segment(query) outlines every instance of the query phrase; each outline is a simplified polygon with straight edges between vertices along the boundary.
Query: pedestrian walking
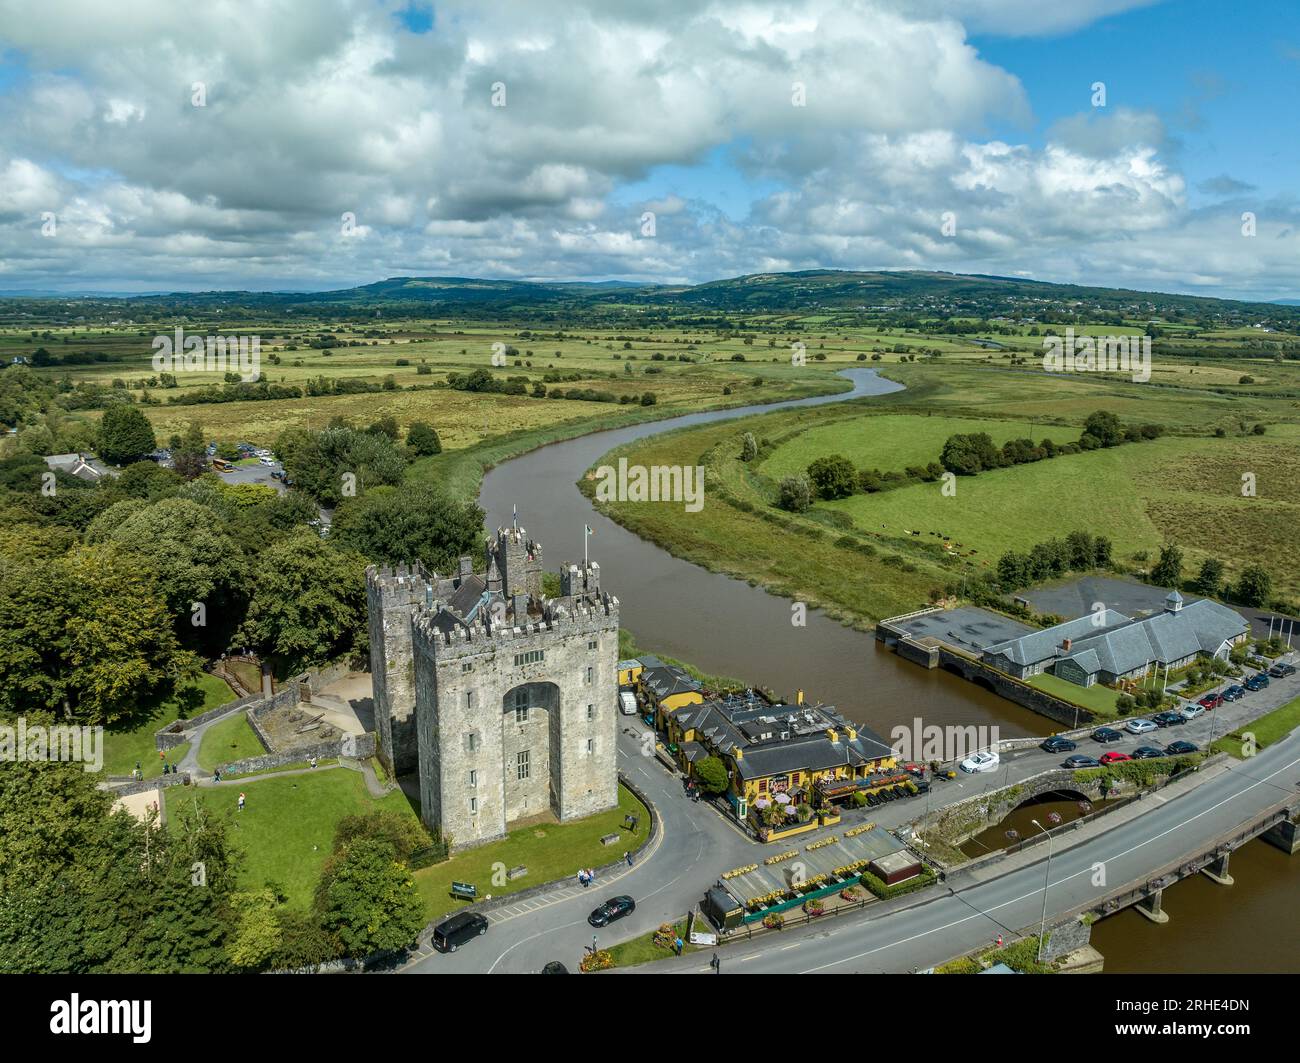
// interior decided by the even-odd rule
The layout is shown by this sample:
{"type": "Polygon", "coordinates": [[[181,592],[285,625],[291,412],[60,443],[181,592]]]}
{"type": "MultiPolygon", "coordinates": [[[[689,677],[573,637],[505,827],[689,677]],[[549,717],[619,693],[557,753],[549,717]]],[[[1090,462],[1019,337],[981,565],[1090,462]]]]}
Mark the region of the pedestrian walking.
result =
{"type": "Polygon", "coordinates": [[[684,943],[681,937],[677,936],[674,942],[674,947],[676,955],[680,957],[682,955],[684,948],[684,943]]]}
{"type": "Polygon", "coordinates": [[[624,858],[629,868],[633,866],[633,859],[630,851],[625,851],[624,858]]]}
{"type": "Polygon", "coordinates": [[[159,756],[160,760],[165,760],[165,751],[161,750],[159,750],[159,756]]]}
{"type": "Polygon", "coordinates": [[[245,808],[245,796],[244,792],[240,792],[238,799],[238,810],[241,811],[245,808]]]}
{"type": "Polygon", "coordinates": [[[995,942],[996,947],[1001,948],[1003,945],[1003,938],[1001,934],[997,935],[995,942]]]}
{"type": "Polygon", "coordinates": [[[716,952],[712,955],[711,965],[716,973],[720,973],[721,963],[720,958],[716,952]]]}
{"type": "Polygon", "coordinates": [[[309,763],[311,768],[314,769],[317,765],[317,757],[313,755],[310,759],[309,763]]]}
{"type": "Polygon", "coordinates": [[[221,780],[220,768],[214,770],[214,783],[219,783],[221,780]]]}
{"type": "Polygon", "coordinates": [[[585,869],[580,869],[578,875],[578,879],[583,888],[587,888],[589,884],[589,880],[585,869]]]}

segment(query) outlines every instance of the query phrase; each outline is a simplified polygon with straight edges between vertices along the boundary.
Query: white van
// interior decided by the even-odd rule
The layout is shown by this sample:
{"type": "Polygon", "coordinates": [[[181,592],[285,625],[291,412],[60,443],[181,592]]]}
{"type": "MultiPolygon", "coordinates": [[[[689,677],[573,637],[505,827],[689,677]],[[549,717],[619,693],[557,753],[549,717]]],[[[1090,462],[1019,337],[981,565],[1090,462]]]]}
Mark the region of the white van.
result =
{"type": "Polygon", "coordinates": [[[621,691],[619,695],[619,700],[620,710],[623,715],[638,715],[638,708],[635,695],[629,691],[621,691]]]}

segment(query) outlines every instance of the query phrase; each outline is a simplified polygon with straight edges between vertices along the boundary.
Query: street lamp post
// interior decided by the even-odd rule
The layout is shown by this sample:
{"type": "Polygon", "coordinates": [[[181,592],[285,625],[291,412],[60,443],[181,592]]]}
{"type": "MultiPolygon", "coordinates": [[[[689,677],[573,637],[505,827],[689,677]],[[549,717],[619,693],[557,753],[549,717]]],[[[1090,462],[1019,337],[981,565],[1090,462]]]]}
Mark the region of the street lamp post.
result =
{"type": "Polygon", "coordinates": [[[1031,821],[1039,830],[1047,836],[1049,849],[1047,858],[1043,894],[1042,914],[1040,922],[1040,933],[1038,945],[1037,962],[1042,963],[1042,958],[1045,934],[1045,925],[1047,906],[1047,896],[1050,879],[1050,864],[1052,853],[1052,840],[1050,832],[1043,828],[1036,819],[1031,821]]]}

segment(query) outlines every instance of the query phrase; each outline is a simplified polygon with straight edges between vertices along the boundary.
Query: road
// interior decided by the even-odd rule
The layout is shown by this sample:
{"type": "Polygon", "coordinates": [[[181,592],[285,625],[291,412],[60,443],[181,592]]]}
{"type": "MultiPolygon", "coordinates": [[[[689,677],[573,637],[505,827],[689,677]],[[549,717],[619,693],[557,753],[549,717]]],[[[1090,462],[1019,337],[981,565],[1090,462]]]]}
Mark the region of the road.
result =
{"type": "MultiPolygon", "coordinates": [[[[682,916],[724,872],[770,854],[769,848],[754,843],[710,807],[688,801],[679,780],[647,753],[644,724],[630,717],[624,724],[619,741],[620,770],[655,803],[663,818],[662,837],[633,867],[584,890],[577,885],[489,913],[491,925],[484,937],[449,955],[424,951],[402,969],[410,973],[523,973],[539,971],[545,963],[556,959],[573,970],[595,933],[601,946],[628,940],[682,916]],[[585,918],[603,898],[625,892],[637,901],[637,911],[615,925],[595,932],[585,918]]],[[[840,826],[801,837],[802,844],[868,819],[890,829],[921,817],[927,809],[1009,785],[1058,766],[1064,757],[1032,747],[1004,754],[998,771],[977,775],[959,774],[957,781],[935,783],[930,795],[846,814],[840,826]]],[[[1165,744],[1179,737],[1203,746],[1242,723],[1300,695],[1300,675],[1295,675],[1183,725],[1140,736],[1126,735],[1121,742],[1103,747],[1088,739],[1079,742],[1079,751],[1095,755],[1104,749],[1126,751],[1145,744],[1165,744]]],[[[958,934],[936,947],[940,961],[964,949],[964,937],[958,934]]],[[[1154,868],[1169,857],[1158,847],[1134,859],[1154,868]]],[[[843,933],[851,926],[849,918],[840,917],[818,936],[843,933]]],[[[984,919],[981,931],[993,927],[986,939],[1008,931],[994,919],[984,919]]],[[[1233,779],[1265,760],[1262,754],[1232,772],[1233,779]]],[[[895,917],[915,926],[915,915],[903,912],[895,917]]],[[[786,933],[781,947],[792,948],[793,932],[786,933]]],[[[908,962],[902,969],[937,961],[928,959],[908,962]]],[[[976,947],[985,939],[976,937],[970,947],[976,947]]],[[[1265,752],[1272,758],[1280,744],[1265,752]]],[[[728,946],[727,955],[735,955],[736,946],[728,946]]]]}

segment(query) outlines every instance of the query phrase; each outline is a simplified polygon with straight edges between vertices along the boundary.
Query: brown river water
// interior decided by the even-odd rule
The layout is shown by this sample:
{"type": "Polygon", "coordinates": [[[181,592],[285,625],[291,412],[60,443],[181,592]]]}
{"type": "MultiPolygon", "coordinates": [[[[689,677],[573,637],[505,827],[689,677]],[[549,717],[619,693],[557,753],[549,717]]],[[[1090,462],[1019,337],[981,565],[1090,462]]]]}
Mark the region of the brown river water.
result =
{"type": "MultiPolygon", "coordinates": [[[[892,729],[920,717],[926,725],[997,726],[1003,738],[1051,732],[1050,722],[954,675],[905,662],[865,633],[854,631],[812,610],[804,627],[791,626],[791,601],[676,558],[597,513],[575,484],[611,448],[660,432],[794,406],[812,406],[892,392],[902,387],[865,368],[842,372],[854,385],[854,391],[785,403],[698,414],[602,432],[543,447],[502,464],[486,475],[479,499],[491,528],[510,523],[514,506],[521,526],[542,545],[547,569],[582,558],[584,524],[592,527],[588,554],[602,566],[602,585],[620,598],[621,624],[632,632],[639,647],[686,660],[708,673],[733,676],[789,696],[803,688],[807,699],[835,705],[849,720],[868,725],[888,741],[892,729]]],[[[1171,922],[1158,927],[1132,912],[1121,912],[1094,927],[1092,940],[1106,958],[1107,971],[1300,971],[1300,921],[1295,914],[1300,861],[1255,841],[1232,856],[1231,871],[1237,885],[1225,888],[1200,877],[1176,884],[1164,894],[1171,922]]]]}

